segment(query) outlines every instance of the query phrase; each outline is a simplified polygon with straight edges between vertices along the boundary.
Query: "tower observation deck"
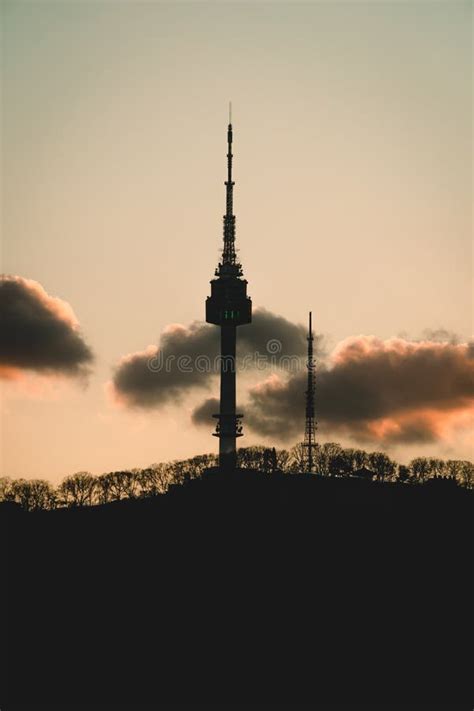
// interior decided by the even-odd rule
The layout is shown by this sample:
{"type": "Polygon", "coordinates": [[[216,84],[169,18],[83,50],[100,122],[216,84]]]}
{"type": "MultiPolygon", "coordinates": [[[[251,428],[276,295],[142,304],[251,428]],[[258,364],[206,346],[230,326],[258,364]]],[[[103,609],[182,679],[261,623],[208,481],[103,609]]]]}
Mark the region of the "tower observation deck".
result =
{"type": "Polygon", "coordinates": [[[235,217],[233,213],[232,147],[233,137],[232,123],[229,123],[227,134],[228,149],[227,154],[226,212],[223,218],[223,247],[221,260],[215,271],[215,278],[211,280],[211,294],[206,300],[206,322],[220,326],[221,332],[220,389],[220,413],[213,415],[218,420],[214,434],[219,438],[219,465],[221,469],[234,469],[236,465],[236,438],[242,436],[241,414],[236,413],[236,326],[251,323],[252,309],[251,299],[247,295],[247,282],[243,277],[242,267],[237,260],[235,245],[235,217]]]}

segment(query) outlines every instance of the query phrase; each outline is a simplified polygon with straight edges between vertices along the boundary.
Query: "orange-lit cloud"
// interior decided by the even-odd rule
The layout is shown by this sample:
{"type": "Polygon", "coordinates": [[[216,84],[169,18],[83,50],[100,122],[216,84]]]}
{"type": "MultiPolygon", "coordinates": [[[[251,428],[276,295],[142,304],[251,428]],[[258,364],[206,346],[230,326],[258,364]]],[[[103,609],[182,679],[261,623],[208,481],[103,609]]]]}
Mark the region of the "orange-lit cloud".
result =
{"type": "Polygon", "coordinates": [[[21,380],[23,375],[21,370],[17,368],[9,366],[4,366],[0,365],[0,380],[19,381],[21,380]]]}
{"type": "MultiPolygon", "coordinates": [[[[384,444],[436,442],[442,440],[448,442],[460,431],[472,427],[474,400],[474,349],[472,344],[423,340],[416,342],[398,338],[384,341],[374,337],[359,336],[342,341],[334,351],[326,365],[319,364],[316,381],[316,407],[320,431],[327,434],[339,434],[348,436],[359,442],[374,442],[384,444]]],[[[285,440],[292,440],[302,432],[304,419],[304,396],[307,373],[303,370],[287,379],[274,374],[250,390],[248,407],[243,407],[246,424],[257,433],[285,440]]],[[[194,422],[199,423],[208,417],[208,409],[205,402],[193,415],[194,422]]]]}
{"type": "Polygon", "coordinates": [[[61,299],[49,295],[39,283],[17,276],[0,276],[0,378],[10,381],[22,380],[27,373],[36,373],[41,375],[82,376],[87,374],[93,358],[90,348],[84,341],[79,331],[79,324],[70,305],[61,299]]]}

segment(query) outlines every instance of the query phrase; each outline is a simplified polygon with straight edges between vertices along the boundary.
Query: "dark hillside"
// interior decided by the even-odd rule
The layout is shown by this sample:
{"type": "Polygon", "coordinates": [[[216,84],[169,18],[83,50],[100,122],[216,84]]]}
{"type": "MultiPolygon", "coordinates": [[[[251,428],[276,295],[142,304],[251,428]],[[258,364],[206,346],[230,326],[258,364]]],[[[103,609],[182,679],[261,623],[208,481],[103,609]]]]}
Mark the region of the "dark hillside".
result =
{"type": "Polygon", "coordinates": [[[470,569],[470,492],[449,485],[411,486],[302,475],[265,475],[248,470],[225,476],[215,472],[170,490],[166,495],[93,507],[27,513],[4,503],[1,524],[7,541],[8,637],[8,708],[20,702],[68,708],[68,702],[122,705],[132,710],[138,702],[243,703],[317,703],[428,704],[453,709],[469,702],[470,569]]]}

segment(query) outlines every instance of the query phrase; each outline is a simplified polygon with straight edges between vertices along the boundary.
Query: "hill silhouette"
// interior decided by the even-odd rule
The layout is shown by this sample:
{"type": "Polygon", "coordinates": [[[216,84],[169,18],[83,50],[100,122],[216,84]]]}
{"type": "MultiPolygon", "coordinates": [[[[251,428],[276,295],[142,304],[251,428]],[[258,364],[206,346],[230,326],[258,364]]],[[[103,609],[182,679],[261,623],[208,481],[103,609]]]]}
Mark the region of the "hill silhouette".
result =
{"type": "Polygon", "coordinates": [[[465,708],[470,699],[469,678],[470,661],[469,626],[472,591],[469,572],[471,492],[443,481],[418,486],[309,475],[266,474],[248,469],[226,474],[211,468],[199,479],[171,487],[165,495],[88,507],[26,512],[8,501],[0,506],[6,555],[8,630],[3,708],[89,708],[184,704],[277,704],[292,708],[297,704],[399,704],[403,708],[424,704],[450,709],[465,708]]]}

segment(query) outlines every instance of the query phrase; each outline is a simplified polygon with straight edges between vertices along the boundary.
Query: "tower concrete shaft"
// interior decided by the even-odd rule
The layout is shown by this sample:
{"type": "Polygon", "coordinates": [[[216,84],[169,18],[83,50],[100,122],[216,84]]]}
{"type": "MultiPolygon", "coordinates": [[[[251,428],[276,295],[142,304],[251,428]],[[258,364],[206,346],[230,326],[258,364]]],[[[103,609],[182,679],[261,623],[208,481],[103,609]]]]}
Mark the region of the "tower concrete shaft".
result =
{"type": "Polygon", "coordinates": [[[306,398],[304,446],[306,449],[306,465],[308,473],[314,471],[314,462],[316,442],[316,435],[317,423],[315,419],[315,364],[313,352],[313,344],[314,338],[312,332],[312,314],[310,311],[309,316],[309,324],[307,340],[308,341],[307,364],[307,388],[305,394],[306,398]]]}
{"type": "Polygon", "coordinates": [[[220,413],[213,415],[218,420],[214,434],[219,438],[219,464],[221,469],[233,469],[236,465],[236,438],[242,436],[241,415],[236,413],[236,332],[237,326],[250,323],[252,314],[251,298],[247,296],[247,281],[242,278],[242,267],[237,261],[235,247],[235,217],[233,213],[232,145],[233,139],[232,124],[229,123],[227,134],[228,149],[227,154],[226,211],[223,220],[223,248],[221,260],[215,272],[216,278],[211,281],[211,296],[206,299],[206,321],[221,327],[220,400],[220,413]]]}
{"type": "Polygon", "coordinates": [[[217,433],[213,433],[219,436],[219,455],[221,468],[232,469],[236,467],[236,438],[242,435],[242,427],[239,422],[242,415],[236,414],[236,374],[235,370],[236,344],[236,327],[232,325],[221,325],[221,357],[220,390],[220,414],[215,416],[219,418],[217,433]]]}

